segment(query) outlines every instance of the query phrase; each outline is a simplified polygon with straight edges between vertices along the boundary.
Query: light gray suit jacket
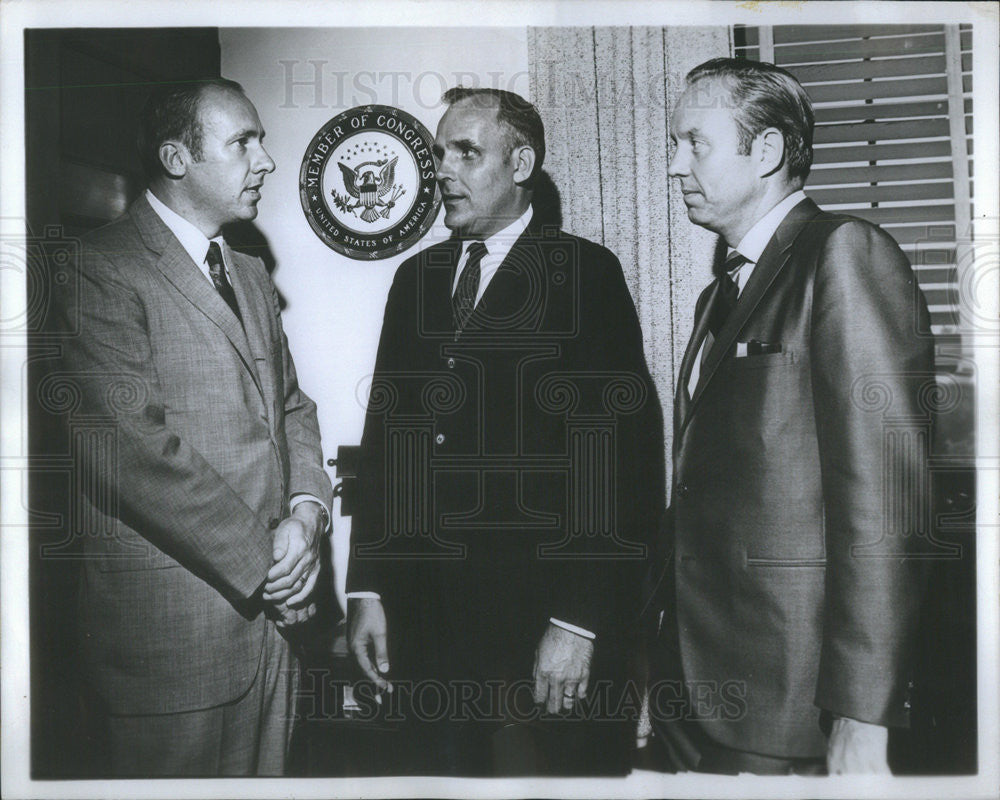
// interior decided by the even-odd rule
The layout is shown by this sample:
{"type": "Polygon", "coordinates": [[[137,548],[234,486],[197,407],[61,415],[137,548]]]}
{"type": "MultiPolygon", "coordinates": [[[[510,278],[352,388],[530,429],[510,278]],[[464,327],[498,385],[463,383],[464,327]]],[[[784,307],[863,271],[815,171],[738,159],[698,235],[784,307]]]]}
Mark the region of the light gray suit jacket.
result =
{"type": "Polygon", "coordinates": [[[260,660],[265,622],[256,594],[272,562],[273,527],[288,514],[291,494],[310,493],[330,505],[332,488],[324,470],[314,403],[300,390],[281,324],[276,292],[260,260],[234,252],[230,268],[244,327],[145,200],[141,197],[122,218],[84,238],[79,275],[79,307],[69,293],[57,295],[55,306],[66,330],[77,330],[64,347],[64,370],[80,394],[72,418],[79,514],[76,529],[86,537],[80,613],[82,651],[99,690],[115,713],[162,713],[206,708],[238,698],[252,684],[260,660]]]}
{"type": "Polygon", "coordinates": [[[668,611],[676,594],[676,634],[685,680],[711,689],[714,700],[695,713],[708,736],[727,747],[778,757],[822,757],[827,745],[820,726],[821,710],[882,726],[906,724],[906,692],[924,578],[922,554],[930,541],[928,452],[933,411],[926,398],[936,384],[927,306],[906,257],[888,234],[860,219],[823,212],[808,198],[791,209],[763,252],[732,314],[708,351],[692,398],[683,391],[708,328],[707,312],[719,284],[713,281],[698,301],[694,331],[681,367],[675,404],[674,466],[669,556],[662,560],[663,583],[677,588],[660,597],[668,611]],[[750,352],[754,340],[770,349],[750,352]]]}

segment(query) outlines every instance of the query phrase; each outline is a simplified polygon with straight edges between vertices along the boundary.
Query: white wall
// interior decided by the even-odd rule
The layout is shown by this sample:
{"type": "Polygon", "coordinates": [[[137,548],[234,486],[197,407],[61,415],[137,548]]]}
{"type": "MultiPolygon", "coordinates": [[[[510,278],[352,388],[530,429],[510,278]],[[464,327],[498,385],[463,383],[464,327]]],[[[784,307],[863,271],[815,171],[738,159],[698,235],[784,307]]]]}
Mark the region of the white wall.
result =
{"type": "MultiPolygon", "coordinates": [[[[331,118],[354,106],[376,103],[394,106],[415,116],[433,133],[443,112],[439,95],[455,84],[494,86],[529,96],[526,28],[290,28],[220,29],[222,75],[241,83],[257,108],[266,131],[265,145],[278,168],[265,182],[257,223],[277,260],[273,280],[288,303],[282,317],[303,388],[317,402],[325,455],[335,457],[337,444],[358,444],[361,438],[367,381],[372,371],[387,291],[398,264],[419,250],[420,244],[399,256],[375,262],[354,261],[328,248],[309,227],[299,201],[298,174],[304,152],[315,133],[331,118]]],[[[342,587],[348,524],[334,512],[337,581],[342,587]]],[[[448,235],[439,220],[421,243],[425,245],[448,235]]]]}

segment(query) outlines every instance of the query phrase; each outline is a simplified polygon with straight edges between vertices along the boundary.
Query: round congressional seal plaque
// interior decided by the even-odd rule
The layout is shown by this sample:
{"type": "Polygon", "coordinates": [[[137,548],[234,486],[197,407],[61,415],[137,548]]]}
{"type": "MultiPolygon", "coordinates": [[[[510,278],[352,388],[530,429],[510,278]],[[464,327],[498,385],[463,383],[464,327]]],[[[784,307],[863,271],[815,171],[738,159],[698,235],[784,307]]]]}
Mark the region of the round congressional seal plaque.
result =
{"type": "Polygon", "coordinates": [[[400,253],[415,244],[432,225],[441,203],[432,151],[433,138],[419,120],[397,108],[381,105],[366,105],[345,111],[325,124],[313,138],[303,158],[299,179],[301,203],[310,226],[329,247],[354,259],[381,259],[400,253]]]}

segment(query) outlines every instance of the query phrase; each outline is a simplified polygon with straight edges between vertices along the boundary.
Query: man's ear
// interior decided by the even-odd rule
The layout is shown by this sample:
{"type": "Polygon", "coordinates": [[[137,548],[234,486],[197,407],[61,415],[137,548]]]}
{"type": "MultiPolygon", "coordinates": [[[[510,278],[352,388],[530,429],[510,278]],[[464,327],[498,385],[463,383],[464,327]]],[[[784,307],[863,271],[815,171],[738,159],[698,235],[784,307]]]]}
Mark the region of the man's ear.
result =
{"type": "Polygon", "coordinates": [[[777,172],[785,162],[784,141],[782,133],[777,129],[772,127],[764,130],[755,138],[753,147],[755,160],[758,166],[758,177],[765,177],[777,172]]]}
{"type": "Polygon", "coordinates": [[[191,157],[189,151],[181,142],[167,141],[160,145],[158,152],[159,159],[168,175],[175,178],[182,178],[186,173],[187,165],[191,157]]]}
{"type": "Polygon", "coordinates": [[[515,183],[521,184],[527,181],[533,174],[536,157],[534,149],[528,145],[521,145],[514,148],[511,154],[511,160],[514,166],[514,173],[513,178],[515,183]]]}

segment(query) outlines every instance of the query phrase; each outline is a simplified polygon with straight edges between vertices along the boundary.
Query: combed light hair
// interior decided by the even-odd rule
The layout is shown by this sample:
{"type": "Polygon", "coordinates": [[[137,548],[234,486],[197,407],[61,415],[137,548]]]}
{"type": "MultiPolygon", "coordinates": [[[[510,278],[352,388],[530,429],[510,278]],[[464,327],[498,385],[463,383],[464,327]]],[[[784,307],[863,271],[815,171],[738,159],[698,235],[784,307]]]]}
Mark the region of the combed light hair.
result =
{"type": "Polygon", "coordinates": [[[783,135],[785,156],[789,177],[804,185],[813,161],[813,141],[814,115],[810,98],[796,78],[785,70],[770,63],[744,59],[714,58],[692,69],[685,78],[689,86],[706,79],[716,80],[728,91],[732,104],[732,112],[739,131],[740,155],[749,154],[753,140],[766,128],[776,128],[783,135]]]}

